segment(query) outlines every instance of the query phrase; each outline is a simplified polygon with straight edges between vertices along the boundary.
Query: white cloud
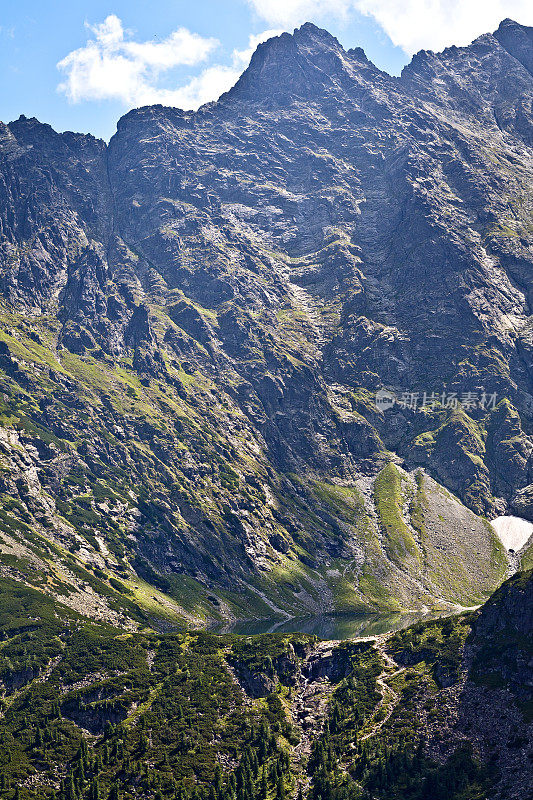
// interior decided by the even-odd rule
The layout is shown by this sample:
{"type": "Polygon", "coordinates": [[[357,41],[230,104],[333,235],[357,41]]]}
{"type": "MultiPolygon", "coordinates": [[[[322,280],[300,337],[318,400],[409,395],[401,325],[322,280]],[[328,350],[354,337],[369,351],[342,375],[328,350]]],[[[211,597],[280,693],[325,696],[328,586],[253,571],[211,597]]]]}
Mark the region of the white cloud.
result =
{"type": "Polygon", "coordinates": [[[218,44],[217,40],[204,38],[183,28],[178,29],[163,41],[135,42],[124,29],[121,21],[116,15],[110,15],[99,25],[87,26],[95,37],[88,40],[85,46],[73,51],[58,63],[58,69],[66,74],[66,79],[57,87],[74,103],[84,100],[117,99],[131,105],[162,102],[162,97],[168,93],[157,87],[157,80],[162,72],[178,66],[190,66],[198,64],[205,60],[218,44]]]}
{"type": "Polygon", "coordinates": [[[328,19],[347,19],[355,11],[374,18],[391,38],[392,42],[411,54],[421,49],[440,50],[452,44],[465,45],[481,34],[495,30],[502,19],[510,17],[525,25],[533,25],[533,5],[530,0],[247,0],[259,16],[271,24],[291,27],[309,20],[327,23],[328,19]]]}
{"type": "Polygon", "coordinates": [[[354,3],[350,0],[248,0],[249,4],[253,7],[257,14],[271,24],[282,26],[287,29],[313,19],[323,19],[329,17],[346,17],[354,3]]]}
{"type": "Polygon", "coordinates": [[[221,94],[229,90],[238,80],[244,69],[246,69],[255,50],[259,44],[274,36],[279,35],[283,30],[271,29],[256,35],[250,35],[247,48],[241,50],[235,49],[232,54],[232,66],[214,65],[206,69],[186,85],[166,94],[166,98],[158,101],[167,104],[189,109],[197,109],[200,105],[219,98],[221,94]]]}
{"type": "Polygon", "coordinates": [[[215,65],[204,70],[198,75],[192,78],[187,84],[174,90],[157,90],[157,100],[142,101],[139,105],[155,102],[184,109],[196,109],[206,103],[217,99],[234,85],[240,75],[240,71],[224,65],[215,65]]]}
{"type": "Polygon", "coordinates": [[[253,54],[258,46],[260,44],[271,38],[279,35],[283,32],[283,28],[271,29],[256,35],[250,35],[247,49],[239,50],[235,49],[233,52],[233,64],[236,69],[241,68],[241,71],[247,67],[253,54]]]}
{"type": "Polygon", "coordinates": [[[466,45],[483,33],[494,31],[505,17],[510,17],[523,24],[533,24],[533,4],[528,0],[358,0],[357,6],[360,11],[374,17],[381,25],[394,43],[402,47],[406,52],[411,54],[421,49],[440,50],[449,45],[466,45]]]}
{"type": "Polygon", "coordinates": [[[247,48],[233,51],[230,65],[216,64],[206,68],[182,86],[172,89],[158,87],[158,79],[161,73],[178,66],[194,66],[205,60],[219,43],[216,39],[205,39],[182,27],[162,41],[135,42],[124,28],[120,19],[113,14],[100,24],[87,26],[94,38],[90,38],[84,46],[70,53],[57,64],[58,68],[67,77],[58,87],[72,102],[77,103],[86,100],[114,99],[130,106],[139,106],[159,103],[187,109],[197,109],[200,105],[216,99],[235,84],[243,70],[247,67],[251,57],[258,44],[282,31],[268,30],[260,34],[250,36],[247,48]]]}

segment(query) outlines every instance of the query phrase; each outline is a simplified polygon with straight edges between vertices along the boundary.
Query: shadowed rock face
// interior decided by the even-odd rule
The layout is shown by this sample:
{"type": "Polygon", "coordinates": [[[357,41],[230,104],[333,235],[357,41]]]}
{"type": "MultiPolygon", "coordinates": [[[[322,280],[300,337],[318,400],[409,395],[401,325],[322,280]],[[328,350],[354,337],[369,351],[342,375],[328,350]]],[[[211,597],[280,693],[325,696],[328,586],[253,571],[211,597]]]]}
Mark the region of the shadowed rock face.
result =
{"type": "Polygon", "coordinates": [[[517,575],[503,585],[490,599],[485,605],[475,625],[475,633],[478,638],[489,642],[491,638],[500,635],[512,635],[524,646],[530,640],[533,629],[533,574],[531,570],[525,573],[517,575]]]}
{"type": "MultiPolygon", "coordinates": [[[[0,355],[11,414],[33,397],[24,414],[69,445],[69,458],[83,470],[89,495],[95,479],[105,483],[118,464],[128,472],[121,485],[137,515],[135,524],[117,510],[115,535],[130,557],[135,550],[163,568],[231,585],[291,554],[313,568],[335,557],[351,561],[356,585],[367,547],[309,482],[326,479],[360,488],[394,452],[409,470],[421,465],[479,515],[503,513],[512,496],[532,482],[531,451],[533,342],[531,320],[533,83],[531,30],[506,19],[495,34],[482,36],[469,47],[419,53],[398,79],[379,71],[359,49],[347,51],[329,34],[309,24],[260,45],[245,73],[229,93],[195,113],[157,106],[135,110],[123,117],[109,146],[88,136],[58,133],[26,117],[0,128],[0,283],[4,299],[7,352],[0,355]],[[372,397],[384,385],[396,393],[447,394],[444,402],[425,412],[399,406],[378,413],[372,397]],[[449,396],[496,397],[495,408],[446,408],[449,396]],[[47,353],[15,347],[32,333],[47,353]],[[80,410],[64,404],[69,395],[85,395],[80,410]],[[32,315],[27,326],[9,313],[32,315]],[[39,372],[24,367],[39,358],[39,372]],[[78,448],[80,431],[88,441],[78,448]]],[[[43,484],[57,492],[65,460],[45,469],[43,484]]],[[[289,578],[286,590],[298,594],[300,587],[289,578]]],[[[98,525],[102,511],[90,500],[98,525]]],[[[75,496],[66,486],[64,503],[75,496]]]]}

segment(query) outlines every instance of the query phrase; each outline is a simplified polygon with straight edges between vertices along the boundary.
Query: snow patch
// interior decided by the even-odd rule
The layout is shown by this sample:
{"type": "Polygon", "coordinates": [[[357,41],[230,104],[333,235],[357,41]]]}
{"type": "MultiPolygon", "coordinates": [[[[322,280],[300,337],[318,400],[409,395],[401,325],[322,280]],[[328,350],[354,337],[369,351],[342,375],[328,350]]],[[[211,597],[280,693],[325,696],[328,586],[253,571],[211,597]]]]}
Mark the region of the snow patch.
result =
{"type": "Polygon", "coordinates": [[[501,516],[491,521],[491,524],[503,545],[508,550],[520,551],[533,535],[533,523],[518,517],[512,516],[501,516]]]}

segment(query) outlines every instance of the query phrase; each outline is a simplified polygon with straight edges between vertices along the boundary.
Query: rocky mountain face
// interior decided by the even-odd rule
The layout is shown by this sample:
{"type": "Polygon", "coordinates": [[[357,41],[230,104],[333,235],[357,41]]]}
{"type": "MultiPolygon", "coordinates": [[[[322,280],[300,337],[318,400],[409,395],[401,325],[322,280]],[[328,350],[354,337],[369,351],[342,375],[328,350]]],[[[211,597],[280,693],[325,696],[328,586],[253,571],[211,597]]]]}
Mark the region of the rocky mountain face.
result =
{"type": "Polygon", "coordinates": [[[233,90],[195,113],[157,106],[134,110],[121,119],[109,146],[89,136],[56,133],[48,126],[24,117],[0,128],[0,243],[1,525],[2,574],[59,590],[74,608],[92,595],[96,613],[121,615],[129,602],[142,614],[215,618],[370,608],[414,608],[426,605],[475,604],[502,581],[508,560],[486,519],[509,511],[533,519],[533,361],[532,30],[508,20],[467,47],[419,53],[398,79],[379,71],[359,49],[345,51],[331,35],[310,24],[261,44],[233,90]],[[376,407],[375,393],[384,388],[398,398],[392,407],[376,407]]]}

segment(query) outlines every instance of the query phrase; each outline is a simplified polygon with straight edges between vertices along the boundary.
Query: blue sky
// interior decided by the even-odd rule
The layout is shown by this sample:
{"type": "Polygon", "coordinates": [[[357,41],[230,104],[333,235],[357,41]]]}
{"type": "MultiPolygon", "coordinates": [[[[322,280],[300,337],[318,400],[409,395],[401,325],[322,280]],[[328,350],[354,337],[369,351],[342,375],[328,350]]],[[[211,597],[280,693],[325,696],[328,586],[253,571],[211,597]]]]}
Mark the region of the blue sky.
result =
{"type": "Polygon", "coordinates": [[[524,24],[533,25],[533,4],[528,0],[385,0],[90,0],[8,0],[0,0],[0,120],[9,121],[23,113],[51,124],[57,129],[89,132],[107,139],[113,134],[118,118],[133,106],[156,102],[193,108],[228,89],[247,64],[251,53],[260,39],[310,20],[332,31],[346,48],[360,45],[377,65],[397,75],[412,53],[422,48],[439,49],[452,43],[465,44],[483,32],[495,29],[502,17],[509,16],[524,24]]]}

